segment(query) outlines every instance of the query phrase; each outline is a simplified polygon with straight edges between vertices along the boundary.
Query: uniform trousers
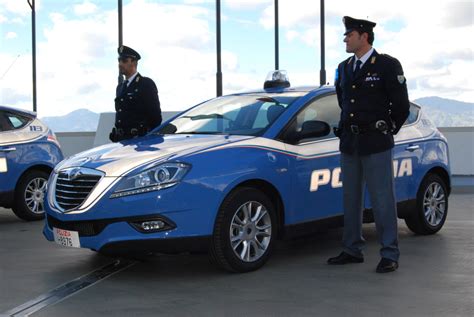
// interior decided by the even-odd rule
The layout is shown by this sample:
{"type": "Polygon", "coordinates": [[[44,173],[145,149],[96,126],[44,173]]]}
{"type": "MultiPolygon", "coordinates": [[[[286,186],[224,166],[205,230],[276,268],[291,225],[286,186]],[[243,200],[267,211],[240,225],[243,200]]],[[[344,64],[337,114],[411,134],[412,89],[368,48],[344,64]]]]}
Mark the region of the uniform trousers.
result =
{"type": "Polygon", "coordinates": [[[394,188],[392,153],[392,149],[386,151],[367,155],[349,154],[341,153],[341,162],[343,186],[344,218],[343,248],[345,252],[353,256],[362,257],[365,241],[362,235],[362,225],[363,217],[365,185],[367,185],[375,221],[378,239],[381,245],[380,256],[398,262],[400,253],[398,247],[397,215],[394,188]]]}

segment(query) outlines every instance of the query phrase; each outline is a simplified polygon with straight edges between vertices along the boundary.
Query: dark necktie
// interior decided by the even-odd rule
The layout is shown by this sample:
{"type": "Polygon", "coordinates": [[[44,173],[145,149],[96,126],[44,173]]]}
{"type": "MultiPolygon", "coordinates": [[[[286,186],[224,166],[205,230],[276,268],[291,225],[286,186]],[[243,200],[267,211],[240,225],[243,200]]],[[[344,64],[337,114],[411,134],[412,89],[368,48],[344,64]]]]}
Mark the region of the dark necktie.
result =
{"type": "Polygon", "coordinates": [[[122,84],[120,92],[120,95],[123,95],[125,92],[127,88],[127,84],[128,82],[126,79],[122,84]]]}
{"type": "Polygon", "coordinates": [[[356,62],[356,66],[353,73],[354,77],[357,75],[360,70],[362,62],[361,60],[357,60],[356,62]]]}

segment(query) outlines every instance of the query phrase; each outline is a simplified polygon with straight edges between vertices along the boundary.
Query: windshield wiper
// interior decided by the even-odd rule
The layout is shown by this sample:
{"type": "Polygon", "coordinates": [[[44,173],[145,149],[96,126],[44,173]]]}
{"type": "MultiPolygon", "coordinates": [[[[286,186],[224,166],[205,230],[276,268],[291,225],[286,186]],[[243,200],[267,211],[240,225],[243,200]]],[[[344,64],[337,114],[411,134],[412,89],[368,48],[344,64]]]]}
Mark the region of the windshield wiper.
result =
{"type": "Polygon", "coordinates": [[[219,132],[205,131],[201,131],[203,132],[197,131],[187,131],[189,132],[183,131],[185,132],[178,132],[173,134],[204,134],[208,135],[215,134],[228,134],[226,133],[219,132]]]}
{"type": "Polygon", "coordinates": [[[213,113],[211,114],[204,114],[192,116],[183,116],[180,118],[188,118],[194,121],[195,120],[209,119],[214,118],[223,119],[231,121],[233,120],[221,114],[213,113]]]}

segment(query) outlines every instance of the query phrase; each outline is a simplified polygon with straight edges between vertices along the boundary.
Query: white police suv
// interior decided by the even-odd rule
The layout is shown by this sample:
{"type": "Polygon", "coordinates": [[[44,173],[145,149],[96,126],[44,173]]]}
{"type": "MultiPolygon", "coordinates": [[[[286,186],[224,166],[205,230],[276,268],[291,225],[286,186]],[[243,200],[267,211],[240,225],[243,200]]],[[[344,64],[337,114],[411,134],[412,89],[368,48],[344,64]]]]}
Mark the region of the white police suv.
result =
{"type": "MultiPolygon", "coordinates": [[[[259,269],[268,259],[275,241],[280,237],[316,230],[321,223],[326,227],[341,223],[343,213],[339,142],[329,127],[337,125],[340,113],[334,88],[327,86],[294,88],[277,72],[262,90],[224,96],[206,101],[172,118],[144,137],[102,146],[76,155],[59,164],[50,178],[46,207],[47,217],[43,233],[47,239],[65,246],[87,248],[107,254],[132,254],[138,252],[172,252],[208,250],[215,264],[231,271],[244,272],[259,269]]],[[[409,119],[397,135],[393,161],[399,217],[404,219],[410,229],[419,234],[432,234],[441,229],[447,216],[450,175],[447,141],[416,104],[411,104],[409,119]]],[[[370,220],[370,203],[366,198],[366,219],[370,220]]]]}

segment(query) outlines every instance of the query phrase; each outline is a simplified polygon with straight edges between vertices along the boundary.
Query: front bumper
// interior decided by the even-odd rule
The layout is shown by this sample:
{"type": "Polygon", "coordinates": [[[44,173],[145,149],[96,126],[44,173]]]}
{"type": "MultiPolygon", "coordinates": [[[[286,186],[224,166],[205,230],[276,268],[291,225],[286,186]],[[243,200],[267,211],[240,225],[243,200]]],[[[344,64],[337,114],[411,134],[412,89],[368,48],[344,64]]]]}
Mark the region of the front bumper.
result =
{"type": "Polygon", "coordinates": [[[78,232],[81,248],[87,248],[105,253],[116,254],[128,254],[153,252],[168,253],[177,253],[187,251],[204,251],[208,249],[210,239],[210,235],[183,235],[177,228],[175,223],[166,217],[159,215],[153,215],[136,217],[104,219],[100,220],[64,221],[58,219],[50,215],[47,215],[43,233],[47,240],[54,241],[53,227],[55,228],[78,232]],[[164,222],[167,226],[157,232],[147,233],[141,232],[134,224],[141,222],[152,220],[159,220],[164,222]]]}
{"type": "Polygon", "coordinates": [[[216,213],[218,209],[220,193],[213,189],[205,188],[193,184],[183,183],[178,186],[164,190],[119,198],[109,199],[110,193],[104,196],[89,210],[82,212],[63,213],[52,209],[48,201],[45,205],[46,217],[43,233],[47,240],[54,241],[53,227],[66,230],[79,232],[80,248],[87,248],[101,252],[108,249],[128,249],[131,244],[134,249],[144,249],[144,251],[163,252],[175,252],[201,250],[202,242],[212,235],[216,213]],[[160,231],[147,233],[140,232],[133,223],[138,221],[160,220],[168,225],[160,231]]]}

